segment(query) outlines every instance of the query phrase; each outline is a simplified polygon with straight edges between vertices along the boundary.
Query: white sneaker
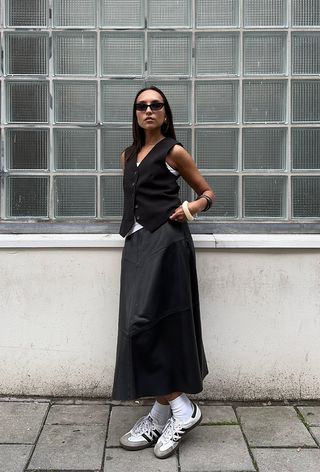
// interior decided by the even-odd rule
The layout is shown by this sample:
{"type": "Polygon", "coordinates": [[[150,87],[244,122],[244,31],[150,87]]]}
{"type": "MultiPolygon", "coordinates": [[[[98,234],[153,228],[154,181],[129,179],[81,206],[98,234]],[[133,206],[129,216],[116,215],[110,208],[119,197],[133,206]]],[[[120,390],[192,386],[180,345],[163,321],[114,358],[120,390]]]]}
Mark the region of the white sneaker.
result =
{"type": "Polygon", "coordinates": [[[131,450],[140,450],[154,445],[160,436],[164,428],[165,427],[155,424],[153,419],[149,414],[139,419],[135,424],[131,430],[120,438],[120,444],[124,449],[131,450]]]}
{"type": "Polygon", "coordinates": [[[181,440],[185,434],[196,426],[201,422],[202,416],[200,408],[195,404],[193,402],[193,412],[189,421],[184,423],[181,422],[172,416],[167,422],[162,434],[155,445],[154,452],[157,458],[163,459],[168,457],[173,454],[176,448],[178,447],[181,440]]]}

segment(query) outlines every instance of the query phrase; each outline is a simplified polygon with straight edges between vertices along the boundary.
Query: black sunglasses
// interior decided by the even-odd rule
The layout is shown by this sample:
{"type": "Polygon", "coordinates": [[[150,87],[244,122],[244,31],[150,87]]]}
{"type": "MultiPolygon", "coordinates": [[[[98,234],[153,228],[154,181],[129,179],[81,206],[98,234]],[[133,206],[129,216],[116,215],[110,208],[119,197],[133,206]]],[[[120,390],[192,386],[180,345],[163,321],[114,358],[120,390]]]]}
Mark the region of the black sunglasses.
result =
{"type": "Polygon", "coordinates": [[[135,103],[135,109],[138,111],[145,112],[149,106],[153,112],[157,111],[159,111],[163,108],[164,104],[163,102],[155,102],[148,104],[142,102],[139,102],[135,103]]]}

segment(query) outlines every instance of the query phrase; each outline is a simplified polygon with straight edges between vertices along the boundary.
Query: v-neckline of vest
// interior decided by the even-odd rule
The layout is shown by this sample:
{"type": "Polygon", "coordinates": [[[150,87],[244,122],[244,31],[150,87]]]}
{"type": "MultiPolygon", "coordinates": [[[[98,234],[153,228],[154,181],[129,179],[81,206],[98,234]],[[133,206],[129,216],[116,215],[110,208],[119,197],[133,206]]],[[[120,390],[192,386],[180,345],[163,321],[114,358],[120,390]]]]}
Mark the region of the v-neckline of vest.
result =
{"type": "Polygon", "coordinates": [[[140,167],[142,163],[151,153],[158,145],[166,139],[168,138],[166,137],[164,137],[164,138],[157,142],[150,150],[145,156],[142,160],[138,161],[137,160],[137,156],[136,159],[136,163],[137,167],[140,167]]]}

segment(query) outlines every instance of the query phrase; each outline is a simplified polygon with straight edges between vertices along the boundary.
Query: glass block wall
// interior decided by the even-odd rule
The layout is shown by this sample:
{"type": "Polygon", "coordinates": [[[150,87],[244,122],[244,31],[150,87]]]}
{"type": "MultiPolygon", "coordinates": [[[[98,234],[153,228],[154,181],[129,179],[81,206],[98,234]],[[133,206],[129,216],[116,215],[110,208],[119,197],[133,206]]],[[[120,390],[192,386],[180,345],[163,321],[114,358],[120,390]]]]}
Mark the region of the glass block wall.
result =
{"type": "MultiPolygon", "coordinates": [[[[122,188],[119,154],[130,143],[132,102],[137,91],[145,85],[154,84],[163,89],[171,103],[178,137],[189,151],[217,194],[217,204],[208,212],[199,216],[202,222],[311,222],[320,217],[320,0],[11,0],[0,0],[1,10],[1,177],[1,221],[73,221],[80,219],[119,221],[122,205],[122,188]]],[[[192,189],[182,183],[182,198],[193,198],[192,189]]]]}

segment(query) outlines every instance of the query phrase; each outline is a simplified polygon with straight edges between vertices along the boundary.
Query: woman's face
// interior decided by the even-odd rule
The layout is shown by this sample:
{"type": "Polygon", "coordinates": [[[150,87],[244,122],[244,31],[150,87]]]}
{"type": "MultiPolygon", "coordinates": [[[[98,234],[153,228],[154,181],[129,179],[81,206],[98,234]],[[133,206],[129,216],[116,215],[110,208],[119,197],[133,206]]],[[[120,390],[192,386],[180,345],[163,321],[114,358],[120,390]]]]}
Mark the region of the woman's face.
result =
{"type": "MultiPolygon", "coordinates": [[[[158,110],[152,110],[149,105],[145,110],[140,110],[136,109],[136,115],[138,123],[140,127],[146,130],[153,130],[161,127],[165,120],[166,115],[164,106],[158,110]]],[[[137,97],[136,104],[141,107],[142,105],[159,104],[164,104],[163,99],[161,95],[156,91],[152,90],[146,90],[137,97]]]]}

